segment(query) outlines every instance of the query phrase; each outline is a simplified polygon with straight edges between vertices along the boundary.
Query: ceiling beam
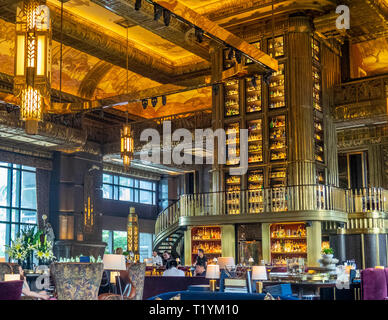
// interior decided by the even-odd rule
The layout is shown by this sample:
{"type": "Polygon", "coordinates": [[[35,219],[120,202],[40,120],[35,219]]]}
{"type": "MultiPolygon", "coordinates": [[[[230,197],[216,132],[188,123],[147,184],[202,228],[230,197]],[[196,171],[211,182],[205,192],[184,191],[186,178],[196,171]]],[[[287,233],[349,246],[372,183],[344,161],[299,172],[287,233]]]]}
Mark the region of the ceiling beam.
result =
{"type": "Polygon", "coordinates": [[[193,41],[187,41],[187,32],[189,32],[191,28],[184,23],[178,20],[174,17],[171,17],[170,23],[168,27],[164,24],[162,16],[158,21],[154,21],[154,6],[146,1],[142,1],[141,8],[140,10],[135,10],[135,6],[136,0],[90,0],[93,2],[111,11],[135,24],[137,24],[146,29],[173,43],[202,58],[210,62],[209,48],[205,42],[201,43],[193,41]]]}
{"type": "Polygon", "coordinates": [[[238,50],[262,66],[263,72],[271,70],[278,71],[278,64],[277,60],[273,58],[249,43],[223,28],[216,23],[213,22],[204,16],[199,14],[193,10],[176,0],[153,0],[158,4],[169,11],[193,25],[194,25],[200,28],[207,34],[212,36],[226,44],[238,50]]]}

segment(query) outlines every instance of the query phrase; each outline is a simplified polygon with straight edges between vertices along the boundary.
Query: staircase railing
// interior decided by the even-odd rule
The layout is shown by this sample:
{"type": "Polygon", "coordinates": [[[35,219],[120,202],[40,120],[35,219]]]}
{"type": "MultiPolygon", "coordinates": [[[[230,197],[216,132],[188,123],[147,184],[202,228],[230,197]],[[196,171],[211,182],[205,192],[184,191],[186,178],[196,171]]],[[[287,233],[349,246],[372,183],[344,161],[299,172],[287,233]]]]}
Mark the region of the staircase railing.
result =
{"type": "Polygon", "coordinates": [[[369,188],[353,190],[344,189],[325,185],[303,185],[299,186],[292,186],[272,188],[266,188],[258,190],[247,190],[232,192],[223,192],[203,193],[182,195],[178,201],[170,206],[160,213],[157,219],[155,230],[157,235],[178,222],[180,217],[192,217],[217,215],[247,214],[274,213],[292,211],[336,211],[350,213],[379,211],[388,213],[388,191],[380,188],[369,188]]]}

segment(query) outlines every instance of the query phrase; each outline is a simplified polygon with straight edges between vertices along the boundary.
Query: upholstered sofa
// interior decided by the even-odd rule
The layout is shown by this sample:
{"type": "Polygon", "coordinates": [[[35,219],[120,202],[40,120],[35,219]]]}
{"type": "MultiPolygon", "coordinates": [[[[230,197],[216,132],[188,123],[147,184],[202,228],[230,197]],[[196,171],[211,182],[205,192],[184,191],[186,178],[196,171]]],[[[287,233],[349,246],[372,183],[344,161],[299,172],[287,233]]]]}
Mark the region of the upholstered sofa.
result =
{"type": "Polygon", "coordinates": [[[209,285],[209,280],[204,277],[175,277],[153,276],[146,276],[145,278],[143,298],[145,300],[156,295],[168,292],[175,291],[183,291],[187,290],[190,285],[209,285]]]}
{"type": "Polygon", "coordinates": [[[52,263],[49,267],[55,283],[58,300],[98,300],[98,293],[101,282],[103,270],[103,263],[52,263]]]}
{"type": "Polygon", "coordinates": [[[9,281],[3,282],[5,281],[0,281],[0,300],[20,300],[22,292],[23,282],[22,280],[18,280],[14,281],[9,281]]]}
{"type": "Polygon", "coordinates": [[[361,294],[363,300],[386,300],[388,296],[388,268],[382,269],[368,268],[361,271],[361,294]]]}
{"type": "MultiPolygon", "coordinates": [[[[182,291],[176,291],[172,292],[163,293],[153,297],[152,297],[147,300],[154,300],[159,299],[164,300],[168,300],[180,294],[180,300],[264,300],[265,294],[260,294],[236,293],[214,292],[182,291]]],[[[286,300],[299,300],[298,298],[287,296],[281,296],[275,295],[273,296],[275,299],[286,300]]]]}

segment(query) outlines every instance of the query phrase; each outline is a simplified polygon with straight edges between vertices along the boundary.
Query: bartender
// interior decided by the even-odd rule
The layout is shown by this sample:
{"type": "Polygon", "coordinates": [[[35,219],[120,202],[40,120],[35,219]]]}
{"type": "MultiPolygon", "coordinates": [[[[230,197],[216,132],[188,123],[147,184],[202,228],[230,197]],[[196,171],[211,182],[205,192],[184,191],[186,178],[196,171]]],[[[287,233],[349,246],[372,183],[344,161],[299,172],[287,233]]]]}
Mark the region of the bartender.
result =
{"type": "Polygon", "coordinates": [[[202,249],[198,249],[198,254],[196,258],[195,267],[200,266],[202,266],[205,270],[207,266],[207,258],[204,254],[204,250],[202,249]]]}

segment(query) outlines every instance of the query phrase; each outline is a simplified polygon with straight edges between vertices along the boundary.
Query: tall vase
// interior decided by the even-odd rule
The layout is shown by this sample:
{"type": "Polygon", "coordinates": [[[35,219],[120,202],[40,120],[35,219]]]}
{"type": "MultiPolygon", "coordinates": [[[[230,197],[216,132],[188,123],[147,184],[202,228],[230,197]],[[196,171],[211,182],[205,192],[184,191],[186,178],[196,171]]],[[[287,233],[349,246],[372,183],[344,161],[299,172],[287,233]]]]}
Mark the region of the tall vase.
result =
{"type": "Polygon", "coordinates": [[[32,251],[28,253],[25,260],[24,259],[23,264],[22,266],[23,270],[33,270],[33,253],[32,251]]]}

